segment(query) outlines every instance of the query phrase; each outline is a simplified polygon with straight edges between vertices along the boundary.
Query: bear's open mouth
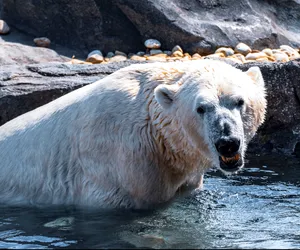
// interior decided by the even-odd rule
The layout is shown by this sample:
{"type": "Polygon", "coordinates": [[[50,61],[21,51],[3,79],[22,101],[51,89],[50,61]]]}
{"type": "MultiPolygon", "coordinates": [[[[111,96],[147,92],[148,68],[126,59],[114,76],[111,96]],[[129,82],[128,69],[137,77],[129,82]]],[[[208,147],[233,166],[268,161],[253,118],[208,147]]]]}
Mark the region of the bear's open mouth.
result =
{"type": "Polygon", "coordinates": [[[243,161],[241,156],[239,153],[231,157],[219,156],[220,166],[220,168],[228,172],[234,172],[238,170],[243,164],[243,161]]]}

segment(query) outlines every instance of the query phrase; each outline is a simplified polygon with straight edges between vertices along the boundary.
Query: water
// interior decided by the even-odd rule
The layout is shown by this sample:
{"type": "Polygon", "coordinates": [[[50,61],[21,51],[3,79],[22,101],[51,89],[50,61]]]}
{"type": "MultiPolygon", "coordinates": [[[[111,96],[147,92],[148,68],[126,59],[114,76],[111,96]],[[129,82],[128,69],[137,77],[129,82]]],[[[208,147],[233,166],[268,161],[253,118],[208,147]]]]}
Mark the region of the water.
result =
{"type": "Polygon", "coordinates": [[[165,207],[150,211],[95,211],[81,210],[71,207],[33,208],[12,207],[0,206],[0,248],[135,248],[239,248],[300,249],[300,160],[298,159],[271,156],[267,157],[256,157],[252,156],[242,173],[229,177],[224,176],[218,172],[209,172],[204,181],[204,191],[191,195],[178,197],[165,207]]]}

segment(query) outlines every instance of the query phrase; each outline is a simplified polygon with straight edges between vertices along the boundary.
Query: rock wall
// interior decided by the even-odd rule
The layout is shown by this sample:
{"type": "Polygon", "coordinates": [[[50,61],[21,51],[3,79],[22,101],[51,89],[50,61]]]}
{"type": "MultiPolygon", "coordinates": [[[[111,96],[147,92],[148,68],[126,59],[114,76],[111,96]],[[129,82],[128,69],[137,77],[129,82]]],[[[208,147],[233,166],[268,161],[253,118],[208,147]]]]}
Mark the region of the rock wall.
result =
{"type": "Polygon", "coordinates": [[[144,48],[142,43],[148,38],[156,38],[162,42],[163,49],[171,49],[177,44],[181,45],[185,51],[192,53],[197,52],[203,54],[213,53],[218,46],[229,46],[234,47],[239,41],[244,42],[255,49],[261,49],[266,47],[277,48],[283,43],[295,47],[300,46],[300,4],[299,0],[242,0],[238,1],[230,0],[170,0],[166,1],[158,0],[117,0],[113,1],[107,0],[62,0],[58,1],[52,0],[0,0],[2,8],[1,18],[6,20],[9,25],[35,36],[46,36],[56,43],[81,49],[87,52],[96,49],[100,49],[104,52],[119,50],[126,52],[134,52],[144,48]]]}
{"type": "MultiPolygon", "coordinates": [[[[53,100],[66,93],[80,87],[96,81],[122,68],[138,61],[127,60],[122,62],[116,62],[107,64],[87,65],[59,63],[51,63],[24,65],[10,65],[0,68],[0,125],[17,116],[53,100]]],[[[235,66],[245,71],[252,66],[257,66],[261,69],[267,88],[268,109],[265,123],[259,130],[257,135],[250,145],[248,152],[257,153],[268,153],[275,152],[287,154],[295,153],[300,156],[300,60],[296,60],[285,63],[258,63],[236,64],[235,66]]]]}

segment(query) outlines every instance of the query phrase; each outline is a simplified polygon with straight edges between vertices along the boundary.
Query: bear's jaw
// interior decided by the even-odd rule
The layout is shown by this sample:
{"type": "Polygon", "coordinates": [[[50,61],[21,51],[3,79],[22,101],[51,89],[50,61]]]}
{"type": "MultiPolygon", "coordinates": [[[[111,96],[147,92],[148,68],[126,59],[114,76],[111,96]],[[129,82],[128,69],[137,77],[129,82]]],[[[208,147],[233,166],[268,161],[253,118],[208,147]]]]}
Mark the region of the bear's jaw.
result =
{"type": "Polygon", "coordinates": [[[242,155],[239,153],[237,153],[237,154],[231,157],[219,156],[219,160],[220,164],[219,163],[221,170],[222,170],[226,172],[233,173],[231,172],[236,172],[242,168],[244,164],[244,161],[242,155]]]}

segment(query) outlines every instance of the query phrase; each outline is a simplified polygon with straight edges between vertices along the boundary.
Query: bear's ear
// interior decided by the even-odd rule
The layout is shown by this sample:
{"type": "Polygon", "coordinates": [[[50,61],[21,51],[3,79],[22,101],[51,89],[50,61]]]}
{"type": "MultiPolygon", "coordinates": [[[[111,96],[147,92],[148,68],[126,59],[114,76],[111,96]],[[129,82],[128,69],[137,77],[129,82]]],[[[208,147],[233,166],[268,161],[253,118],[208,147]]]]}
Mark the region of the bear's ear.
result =
{"type": "Polygon", "coordinates": [[[264,87],[264,82],[261,72],[260,68],[256,66],[249,68],[246,72],[247,75],[250,76],[250,77],[254,82],[256,84],[259,86],[264,87]]]}
{"type": "Polygon", "coordinates": [[[174,100],[174,96],[177,88],[173,85],[167,85],[163,84],[158,86],[157,86],[154,91],[154,95],[157,101],[162,107],[166,109],[170,108],[174,100]]]}

